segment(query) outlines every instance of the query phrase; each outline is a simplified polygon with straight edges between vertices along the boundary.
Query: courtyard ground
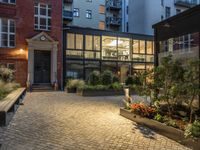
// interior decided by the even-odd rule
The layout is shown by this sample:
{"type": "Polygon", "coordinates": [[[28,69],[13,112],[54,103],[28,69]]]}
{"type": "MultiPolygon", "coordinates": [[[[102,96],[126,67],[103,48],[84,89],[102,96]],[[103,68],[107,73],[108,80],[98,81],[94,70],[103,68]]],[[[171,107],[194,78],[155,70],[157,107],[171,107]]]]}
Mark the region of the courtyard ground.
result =
{"type": "Polygon", "coordinates": [[[37,92],[33,93],[27,93],[27,94],[24,100],[24,104],[18,110],[8,127],[4,128],[0,128],[0,144],[2,144],[1,150],[119,150],[186,150],[187,148],[179,144],[144,127],[135,124],[135,123],[124,118],[119,115],[119,107],[121,104],[122,96],[114,97],[89,97],[91,98],[77,96],[74,94],[68,94],[64,92],[46,92],[40,93],[37,92]]]}

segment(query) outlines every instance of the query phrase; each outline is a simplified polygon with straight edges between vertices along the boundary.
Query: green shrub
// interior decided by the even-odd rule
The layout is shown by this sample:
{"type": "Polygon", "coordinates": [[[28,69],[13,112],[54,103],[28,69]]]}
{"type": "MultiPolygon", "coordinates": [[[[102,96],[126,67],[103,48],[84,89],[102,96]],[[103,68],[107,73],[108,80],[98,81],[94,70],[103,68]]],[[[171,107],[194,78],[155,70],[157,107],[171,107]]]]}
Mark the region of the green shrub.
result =
{"type": "Polygon", "coordinates": [[[187,126],[184,134],[186,138],[189,137],[194,137],[199,138],[200,136],[200,121],[196,120],[191,124],[190,124],[187,126]]]}
{"type": "Polygon", "coordinates": [[[81,80],[78,80],[76,87],[78,89],[84,89],[85,85],[85,81],[81,80]]]}
{"type": "Polygon", "coordinates": [[[108,70],[104,71],[101,77],[102,84],[104,85],[108,85],[112,84],[113,76],[112,72],[108,70]]]}
{"type": "Polygon", "coordinates": [[[2,66],[0,66],[0,80],[3,80],[5,82],[9,82],[13,81],[14,77],[13,74],[13,70],[7,68],[2,66]]]}
{"type": "Polygon", "coordinates": [[[118,84],[120,82],[119,77],[118,77],[115,75],[114,74],[112,82],[115,83],[117,82],[118,84]]]}
{"type": "Polygon", "coordinates": [[[97,71],[92,71],[94,72],[90,73],[88,80],[88,83],[91,85],[98,85],[100,82],[100,73],[97,71]]]}
{"type": "Polygon", "coordinates": [[[134,84],[134,80],[132,76],[128,76],[126,80],[125,79],[125,84],[128,86],[130,86],[134,84]]]}
{"type": "Polygon", "coordinates": [[[85,85],[84,88],[86,90],[105,90],[109,89],[109,87],[104,85],[98,85],[94,86],[90,85],[85,85]]]}
{"type": "Polygon", "coordinates": [[[163,124],[164,121],[163,116],[159,114],[156,114],[154,118],[154,120],[159,121],[157,122],[162,122],[163,124]]]}
{"type": "Polygon", "coordinates": [[[116,82],[114,83],[112,83],[111,86],[112,89],[119,90],[123,89],[123,87],[120,83],[116,82]]]}
{"type": "Polygon", "coordinates": [[[14,82],[7,83],[1,80],[0,81],[0,101],[2,99],[8,94],[14,90],[15,90],[20,87],[20,85],[14,82]]]}
{"type": "Polygon", "coordinates": [[[82,80],[76,79],[71,79],[73,80],[68,80],[67,85],[66,83],[66,88],[70,89],[77,88],[83,88],[85,84],[86,83],[82,80]]]}
{"type": "Polygon", "coordinates": [[[176,122],[177,121],[173,119],[169,119],[166,123],[166,125],[171,126],[175,128],[178,128],[178,126],[176,122]]]}

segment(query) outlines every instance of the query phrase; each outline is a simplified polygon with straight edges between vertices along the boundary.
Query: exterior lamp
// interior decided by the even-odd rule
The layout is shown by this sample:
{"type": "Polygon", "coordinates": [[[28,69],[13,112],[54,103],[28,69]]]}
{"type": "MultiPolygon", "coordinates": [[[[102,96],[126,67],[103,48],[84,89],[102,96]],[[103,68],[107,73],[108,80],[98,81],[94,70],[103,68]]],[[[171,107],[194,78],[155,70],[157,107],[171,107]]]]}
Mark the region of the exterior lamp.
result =
{"type": "Polygon", "coordinates": [[[171,27],[169,23],[167,23],[163,25],[165,26],[163,27],[170,28],[171,27]]]}

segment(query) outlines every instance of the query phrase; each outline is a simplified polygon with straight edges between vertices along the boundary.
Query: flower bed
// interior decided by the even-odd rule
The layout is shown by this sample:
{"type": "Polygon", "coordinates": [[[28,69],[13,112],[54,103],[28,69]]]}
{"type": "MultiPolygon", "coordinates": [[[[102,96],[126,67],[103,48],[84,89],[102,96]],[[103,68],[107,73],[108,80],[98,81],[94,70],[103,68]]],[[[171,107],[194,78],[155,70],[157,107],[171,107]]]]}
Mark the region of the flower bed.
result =
{"type": "Polygon", "coordinates": [[[200,139],[198,138],[194,140],[193,138],[185,138],[184,131],[181,130],[170,126],[167,126],[166,124],[158,122],[158,121],[144,117],[134,113],[129,110],[122,108],[120,108],[120,115],[137,123],[142,125],[146,126],[151,129],[162,135],[163,135],[180,143],[195,150],[199,150],[200,144],[200,139]]]}

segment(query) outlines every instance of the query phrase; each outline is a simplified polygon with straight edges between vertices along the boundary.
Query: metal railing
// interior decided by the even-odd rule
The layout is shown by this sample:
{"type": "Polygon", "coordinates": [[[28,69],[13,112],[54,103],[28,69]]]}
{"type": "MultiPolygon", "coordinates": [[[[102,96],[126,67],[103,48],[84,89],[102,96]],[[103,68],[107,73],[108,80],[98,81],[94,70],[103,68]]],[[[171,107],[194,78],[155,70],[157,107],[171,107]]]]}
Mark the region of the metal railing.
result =
{"type": "Polygon", "coordinates": [[[115,25],[120,26],[121,25],[122,19],[117,17],[107,17],[106,19],[106,23],[109,25],[115,25]]]}
{"type": "Polygon", "coordinates": [[[196,0],[176,0],[174,1],[176,6],[177,5],[188,7],[192,7],[196,5],[198,5],[198,1],[196,0]]]}
{"type": "Polygon", "coordinates": [[[111,0],[106,3],[107,7],[118,9],[121,9],[122,8],[122,4],[120,0],[111,0]]]}
{"type": "Polygon", "coordinates": [[[72,20],[73,18],[73,12],[71,11],[63,10],[63,18],[65,19],[72,20]]]}

